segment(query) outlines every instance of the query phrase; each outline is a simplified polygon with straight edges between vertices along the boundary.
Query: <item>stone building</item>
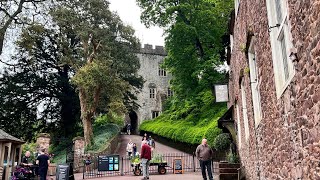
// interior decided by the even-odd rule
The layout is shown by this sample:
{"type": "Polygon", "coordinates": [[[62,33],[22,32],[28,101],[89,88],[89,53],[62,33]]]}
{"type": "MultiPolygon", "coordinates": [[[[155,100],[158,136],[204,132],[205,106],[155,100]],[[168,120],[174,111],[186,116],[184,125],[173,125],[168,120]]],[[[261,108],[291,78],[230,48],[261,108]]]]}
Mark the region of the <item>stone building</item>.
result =
{"type": "Polygon", "coordinates": [[[320,170],[319,166],[320,158],[320,0],[314,0],[245,0],[235,0],[235,10],[230,23],[230,42],[228,62],[230,66],[229,79],[229,90],[230,100],[228,104],[229,108],[234,110],[232,114],[237,134],[237,144],[242,165],[246,175],[247,179],[257,180],[262,179],[320,179],[320,170]]]}
{"type": "Polygon", "coordinates": [[[132,130],[137,131],[138,126],[142,121],[147,120],[153,119],[161,114],[164,100],[173,93],[170,89],[169,82],[172,76],[167,72],[160,67],[163,61],[167,54],[166,53],[163,46],[155,46],[155,48],[151,45],[145,44],[144,46],[137,55],[140,61],[140,68],[138,74],[142,76],[145,81],[141,92],[137,94],[137,102],[139,105],[141,107],[134,112],[131,112],[127,118],[127,122],[131,120],[132,130]]]}

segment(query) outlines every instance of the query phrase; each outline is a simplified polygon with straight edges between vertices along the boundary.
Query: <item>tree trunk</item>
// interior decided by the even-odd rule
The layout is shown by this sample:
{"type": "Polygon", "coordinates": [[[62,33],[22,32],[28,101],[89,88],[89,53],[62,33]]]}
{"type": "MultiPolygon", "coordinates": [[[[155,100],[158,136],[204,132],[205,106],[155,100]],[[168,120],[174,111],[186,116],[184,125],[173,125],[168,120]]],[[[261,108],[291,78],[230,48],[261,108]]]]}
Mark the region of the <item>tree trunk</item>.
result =
{"type": "Polygon", "coordinates": [[[88,112],[89,111],[87,105],[86,98],[86,94],[84,89],[82,88],[80,88],[79,92],[79,96],[81,111],[81,118],[83,125],[84,135],[85,141],[85,145],[90,145],[93,137],[93,131],[91,119],[92,117],[92,113],[88,112]]]}

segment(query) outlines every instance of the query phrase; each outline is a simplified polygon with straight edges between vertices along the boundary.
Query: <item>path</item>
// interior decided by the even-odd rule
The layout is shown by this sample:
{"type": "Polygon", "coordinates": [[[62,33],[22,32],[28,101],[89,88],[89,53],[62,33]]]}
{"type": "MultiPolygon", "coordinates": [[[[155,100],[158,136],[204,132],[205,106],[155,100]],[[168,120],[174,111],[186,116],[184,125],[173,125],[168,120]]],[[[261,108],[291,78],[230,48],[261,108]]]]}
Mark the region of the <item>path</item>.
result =
{"type": "MultiPolygon", "coordinates": [[[[127,143],[129,142],[130,138],[134,144],[135,142],[137,146],[137,152],[140,152],[141,148],[141,145],[142,137],[137,135],[121,135],[121,144],[120,144],[118,152],[115,154],[119,154],[121,156],[125,156],[126,154],[126,149],[127,143]]],[[[158,142],[155,142],[155,152],[158,153],[162,154],[171,153],[185,153],[181,151],[165,145],[158,142]]]]}
{"type": "MultiPolygon", "coordinates": [[[[171,180],[193,180],[202,179],[202,177],[200,172],[187,172],[184,174],[172,174],[172,172],[164,175],[154,174],[150,174],[150,179],[153,180],[164,180],[162,179],[171,180]]],[[[141,148],[141,145],[142,137],[137,135],[121,135],[120,138],[120,144],[116,153],[113,154],[118,154],[123,157],[127,155],[126,150],[127,143],[131,140],[132,140],[132,142],[137,144],[137,152],[140,152],[141,148]]],[[[155,142],[155,153],[161,154],[174,153],[184,153],[184,152],[160,143],[159,142],[155,142]]],[[[134,176],[134,175],[130,173],[130,175],[120,176],[114,176],[95,178],[90,178],[90,180],[138,180],[142,178],[142,176],[134,176]]],[[[81,180],[82,178],[82,173],[78,173],[74,175],[76,180],[81,180]]],[[[217,174],[214,174],[214,179],[218,179],[217,174]]]]}

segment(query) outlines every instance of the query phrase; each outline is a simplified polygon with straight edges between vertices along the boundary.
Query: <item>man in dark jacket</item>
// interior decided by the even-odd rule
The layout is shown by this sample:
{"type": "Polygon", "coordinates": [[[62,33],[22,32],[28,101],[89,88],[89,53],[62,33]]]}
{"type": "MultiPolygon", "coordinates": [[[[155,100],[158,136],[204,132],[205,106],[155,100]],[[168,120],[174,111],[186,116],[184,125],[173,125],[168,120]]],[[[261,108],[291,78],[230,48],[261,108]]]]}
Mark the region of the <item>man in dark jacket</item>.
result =
{"type": "Polygon", "coordinates": [[[37,158],[36,163],[39,167],[39,170],[40,180],[46,180],[47,173],[48,169],[48,167],[50,163],[49,157],[45,154],[45,149],[41,149],[40,154],[37,158]]]}
{"type": "Polygon", "coordinates": [[[196,156],[199,161],[200,161],[200,165],[202,173],[203,179],[206,180],[207,180],[206,170],[207,168],[208,175],[210,180],[213,180],[213,177],[211,167],[211,162],[212,154],[213,154],[212,150],[207,144],[207,139],[203,139],[201,144],[197,147],[196,152],[196,156]]]}
{"type": "Polygon", "coordinates": [[[141,162],[143,169],[143,178],[142,180],[150,179],[149,178],[149,169],[148,171],[149,166],[149,162],[151,159],[151,147],[149,146],[147,141],[145,139],[142,144],[143,144],[141,150],[141,162]]]}

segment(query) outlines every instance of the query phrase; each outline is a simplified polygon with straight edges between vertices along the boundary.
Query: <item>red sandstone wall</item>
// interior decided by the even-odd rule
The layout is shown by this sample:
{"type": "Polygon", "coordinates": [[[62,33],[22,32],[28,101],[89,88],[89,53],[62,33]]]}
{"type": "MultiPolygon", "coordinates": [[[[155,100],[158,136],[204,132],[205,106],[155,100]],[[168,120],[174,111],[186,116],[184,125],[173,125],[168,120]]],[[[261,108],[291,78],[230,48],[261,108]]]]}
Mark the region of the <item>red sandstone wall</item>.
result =
{"type": "MultiPolygon", "coordinates": [[[[265,0],[249,0],[245,1],[241,1],[239,12],[235,22],[234,35],[234,45],[230,63],[230,68],[232,72],[231,79],[229,83],[231,100],[229,106],[233,105],[237,96],[240,109],[241,107],[241,94],[239,86],[239,79],[240,69],[244,68],[248,66],[248,61],[245,53],[239,49],[240,44],[247,44],[246,40],[248,28],[252,27],[256,38],[255,45],[260,86],[260,91],[262,111],[262,119],[257,129],[254,124],[250,82],[249,81],[249,74],[245,74],[244,78],[246,89],[248,114],[250,134],[249,140],[245,142],[245,138],[244,127],[241,108],[240,114],[242,137],[242,149],[240,149],[240,156],[243,164],[246,168],[247,178],[255,180],[259,179],[295,179],[299,178],[308,179],[320,179],[320,173],[318,162],[320,159],[320,127],[319,123],[320,119],[320,23],[320,0],[314,0],[298,1],[292,0],[288,0],[289,6],[289,17],[294,46],[298,51],[298,63],[295,65],[296,73],[294,78],[281,97],[278,99],[276,95],[272,59],[272,55],[268,30],[268,25],[266,4],[265,0]]],[[[237,113],[234,111],[235,121],[237,113]]]]}

